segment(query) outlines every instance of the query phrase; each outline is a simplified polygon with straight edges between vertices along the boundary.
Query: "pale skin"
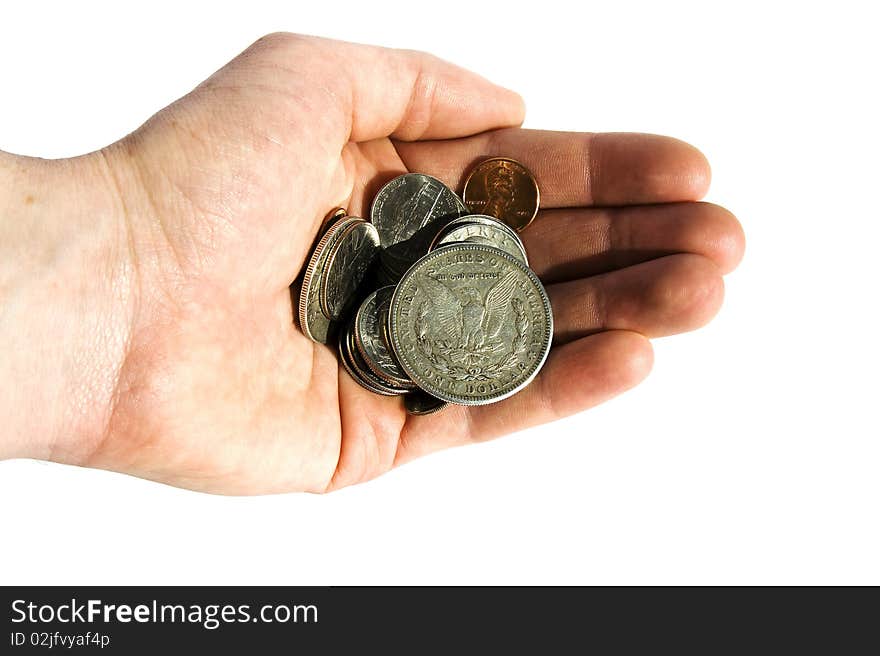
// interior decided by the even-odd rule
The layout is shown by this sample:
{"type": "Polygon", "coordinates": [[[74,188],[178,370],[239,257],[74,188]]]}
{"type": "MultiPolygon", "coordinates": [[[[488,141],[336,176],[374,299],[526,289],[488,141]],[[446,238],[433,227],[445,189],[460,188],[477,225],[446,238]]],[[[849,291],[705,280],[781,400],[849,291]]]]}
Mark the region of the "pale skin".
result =
{"type": "Polygon", "coordinates": [[[649,338],[697,329],[715,315],[723,298],[722,276],[736,267],[744,251],[743,231],[730,211],[699,201],[709,189],[708,161],[695,148],[673,138],[636,134],[559,133],[520,129],[525,110],[520,96],[429,55],[277,33],[263,38],[188,95],[157,114],[136,132],[98,152],[72,159],[47,161],[0,153],[0,417],[0,458],[27,457],[113,470],[195,490],[231,494],[328,491],[374,478],[401,464],[440,449],[477,442],[578,413],[633,387],[646,376],[653,362],[649,338]],[[497,404],[475,408],[453,406],[434,416],[408,417],[400,399],[376,396],[360,388],[340,367],[333,349],[305,339],[294,322],[290,288],[301,272],[323,218],[337,205],[364,217],[379,185],[405,170],[433,174],[458,191],[470,166],[487,156],[513,156],[536,174],[543,206],[533,224],[521,234],[533,268],[544,282],[554,308],[555,343],[541,375],[522,392],[497,404]]]}

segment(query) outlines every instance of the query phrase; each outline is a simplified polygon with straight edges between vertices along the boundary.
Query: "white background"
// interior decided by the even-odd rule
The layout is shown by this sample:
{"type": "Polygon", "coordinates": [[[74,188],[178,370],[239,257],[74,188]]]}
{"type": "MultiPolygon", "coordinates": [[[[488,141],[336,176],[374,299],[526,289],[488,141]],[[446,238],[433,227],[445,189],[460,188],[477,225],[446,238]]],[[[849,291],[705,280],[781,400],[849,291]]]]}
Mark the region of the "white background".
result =
{"type": "Polygon", "coordinates": [[[716,321],[699,332],[657,341],[655,371],[641,387],[589,413],[487,444],[443,453],[409,465],[370,483],[326,496],[290,495],[259,498],[224,498],[183,491],[116,474],[27,461],[0,462],[0,583],[285,584],[440,583],[725,584],[880,583],[880,432],[877,419],[878,323],[878,67],[877,24],[859,4],[708,3],[542,2],[290,2],[273,4],[251,1],[234,3],[7,3],[0,18],[0,149],[51,158],[79,154],[115,141],[219,67],[263,33],[284,30],[432,51],[523,93],[528,105],[527,128],[645,131],[678,136],[701,147],[714,165],[710,200],[730,207],[742,220],[749,240],[745,261],[727,280],[727,301],[716,321]]]}

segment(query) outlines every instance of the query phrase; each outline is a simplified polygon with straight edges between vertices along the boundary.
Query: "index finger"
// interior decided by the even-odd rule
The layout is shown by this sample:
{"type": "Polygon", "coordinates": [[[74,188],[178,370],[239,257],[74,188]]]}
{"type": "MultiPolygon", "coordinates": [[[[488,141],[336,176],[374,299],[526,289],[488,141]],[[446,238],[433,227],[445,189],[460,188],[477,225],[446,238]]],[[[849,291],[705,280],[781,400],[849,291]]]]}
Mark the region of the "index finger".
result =
{"type": "Polygon", "coordinates": [[[542,208],[553,208],[604,205],[625,205],[700,200],[708,190],[711,172],[705,156],[693,146],[674,138],[641,133],[578,133],[507,128],[458,139],[394,144],[408,169],[433,175],[459,191],[467,174],[476,163],[487,157],[510,157],[523,163],[535,176],[540,190],[542,208]]]}

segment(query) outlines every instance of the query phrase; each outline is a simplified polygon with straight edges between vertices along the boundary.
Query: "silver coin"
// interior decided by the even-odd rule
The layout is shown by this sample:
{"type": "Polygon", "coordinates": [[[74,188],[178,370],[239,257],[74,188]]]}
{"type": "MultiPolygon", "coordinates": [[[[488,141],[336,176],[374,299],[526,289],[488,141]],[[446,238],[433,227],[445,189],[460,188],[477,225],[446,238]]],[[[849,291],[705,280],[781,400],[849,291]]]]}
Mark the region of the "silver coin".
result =
{"type": "Polygon", "coordinates": [[[526,386],[540,370],[549,352],[553,331],[553,319],[549,299],[537,276],[516,258],[492,246],[465,243],[443,246],[423,257],[407,272],[395,290],[389,313],[389,332],[392,347],[403,369],[420,388],[441,400],[466,405],[481,405],[504,399],[526,386]]]}
{"type": "Polygon", "coordinates": [[[500,228],[512,236],[519,240],[519,237],[516,231],[501,220],[491,216],[482,214],[466,214],[447,223],[442,232],[445,232],[461,225],[478,223],[484,225],[500,228]]]}
{"type": "Polygon", "coordinates": [[[427,415],[432,414],[441,410],[448,406],[448,403],[437,398],[421,390],[418,390],[404,395],[404,405],[407,412],[412,415],[427,415]]]}
{"type": "Polygon", "coordinates": [[[379,190],[373,202],[371,210],[371,221],[376,226],[383,249],[382,256],[392,270],[402,275],[411,264],[426,253],[431,241],[439,229],[449,221],[469,212],[466,207],[454,192],[437,179],[427,175],[411,173],[394,178],[379,190]]]}
{"type": "Polygon", "coordinates": [[[396,396],[397,394],[374,388],[365,380],[359,374],[352,363],[350,358],[346,352],[344,339],[341,334],[338,345],[339,357],[340,362],[347,373],[357,384],[371,393],[378,394],[385,396],[396,396]]]}
{"type": "Polygon", "coordinates": [[[380,377],[370,369],[360,352],[357,348],[354,335],[355,330],[354,325],[354,320],[349,325],[347,344],[347,348],[350,354],[351,361],[360,376],[370,384],[375,390],[381,390],[387,394],[400,395],[412,389],[413,385],[411,382],[407,388],[388,381],[380,377]]]}
{"type": "Polygon", "coordinates": [[[378,234],[374,226],[360,219],[347,227],[331,247],[324,270],[320,297],[322,312],[332,320],[338,320],[351,305],[359,289],[370,272],[378,254],[379,246],[378,234]]]}
{"type": "Polygon", "coordinates": [[[432,243],[430,249],[433,250],[440,246],[459,242],[483,244],[495,247],[518,259],[524,264],[528,266],[528,261],[524,246],[518,236],[505,226],[500,222],[494,220],[490,223],[485,221],[463,222],[457,222],[440,232],[432,243]]]}
{"type": "Polygon", "coordinates": [[[396,396],[402,394],[406,390],[399,390],[395,388],[374,384],[374,379],[367,375],[365,371],[359,367],[355,359],[355,352],[352,348],[352,341],[351,337],[353,324],[349,322],[340,333],[337,346],[340,360],[347,373],[362,387],[371,392],[385,396],[396,396]]]}
{"type": "Polygon", "coordinates": [[[332,246],[346,228],[360,219],[348,218],[342,218],[327,228],[313,250],[306,268],[300,290],[297,316],[301,330],[309,338],[316,342],[327,344],[331,337],[333,330],[333,324],[322,311],[320,298],[322,283],[326,261],[332,246]]]}
{"type": "Polygon", "coordinates": [[[378,376],[388,383],[406,388],[415,388],[414,384],[401,368],[386,342],[383,327],[387,322],[387,315],[394,290],[394,286],[386,286],[375,291],[363,301],[355,316],[353,334],[355,345],[369,368],[378,376]]]}
{"type": "Polygon", "coordinates": [[[372,205],[371,220],[378,230],[383,248],[406,241],[423,228],[439,220],[453,218],[466,213],[467,209],[455,193],[434,177],[416,173],[408,173],[394,178],[378,191],[372,205]]]}
{"type": "Polygon", "coordinates": [[[525,249],[519,236],[515,230],[500,220],[491,216],[479,214],[468,214],[450,221],[438,232],[431,244],[432,249],[439,245],[439,241],[448,233],[462,226],[478,224],[500,229],[516,241],[524,253],[525,249]]]}

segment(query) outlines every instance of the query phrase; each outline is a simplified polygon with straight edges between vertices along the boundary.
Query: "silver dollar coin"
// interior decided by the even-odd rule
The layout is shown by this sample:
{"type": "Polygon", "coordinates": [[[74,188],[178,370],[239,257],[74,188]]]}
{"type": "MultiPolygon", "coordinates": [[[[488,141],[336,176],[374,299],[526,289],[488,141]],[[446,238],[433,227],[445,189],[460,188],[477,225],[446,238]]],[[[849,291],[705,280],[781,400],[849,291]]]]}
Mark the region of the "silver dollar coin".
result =
{"type": "Polygon", "coordinates": [[[549,352],[553,331],[552,310],[545,290],[535,274],[516,258],[492,246],[465,243],[443,246],[423,257],[409,269],[395,290],[389,313],[389,333],[393,349],[403,369],[420,388],[441,400],[466,405],[482,405],[506,398],[525,387],[540,370],[549,352]]]}
{"type": "Polygon", "coordinates": [[[477,223],[500,228],[504,230],[509,234],[519,239],[517,232],[512,228],[502,221],[492,216],[480,214],[466,214],[451,221],[443,228],[443,232],[450,230],[460,225],[477,223]]]}
{"type": "Polygon", "coordinates": [[[320,299],[323,277],[328,255],[333,245],[347,227],[360,220],[353,218],[343,218],[332,224],[324,233],[312,252],[308,263],[306,267],[300,291],[298,307],[298,317],[300,328],[307,337],[317,342],[327,344],[330,339],[333,328],[333,324],[322,310],[320,299]]]}
{"type": "Polygon", "coordinates": [[[394,290],[394,286],[386,286],[375,291],[364,300],[357,312],[354,321],[354,339],[356,346],[367,365],[374,373],[387,382],[402,387],[411,388],[416,387],[399,365],[386,341],[383,328],[387,320],[388,311],[394,290]]]}
{"type": "Polygon", "coordinates": [[[520,260],[523,264],[528,265],[527,257],[524,246],[518,236],[505,225],[494,219],[490,222],[485,220],[468,222],[456,221],[438,234],[431,246],[431,250],[443,245],[461,242],[483,244],[495,247],[520,260]]]}
{"type": "Polygon", "coordinates": [[[371,210],[371,220],[377,229],[384,252],[381,257],[395,270],[405,271],[409,265],[428,251],[428,246],[438,230],[450,220],[468,213],[467,208],[454,192],[437,179],[423,174],[410,173],[396,177],[381,188],[374,199],[371,210]]]}
{"type": "Polygon", "coordinates": [[[370,272],[378,254],[379,242],[378,234],[374,226],[361,219],[345,228],[331,248],[325,265],[320,296],[322,312],[331,320],[338,320],[351,304],[365,279],[370,272]]]}

